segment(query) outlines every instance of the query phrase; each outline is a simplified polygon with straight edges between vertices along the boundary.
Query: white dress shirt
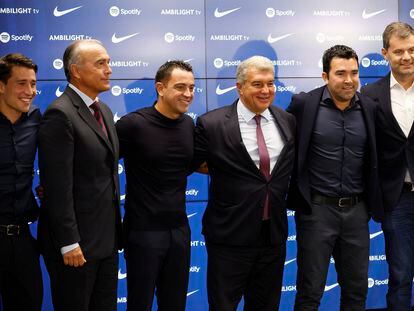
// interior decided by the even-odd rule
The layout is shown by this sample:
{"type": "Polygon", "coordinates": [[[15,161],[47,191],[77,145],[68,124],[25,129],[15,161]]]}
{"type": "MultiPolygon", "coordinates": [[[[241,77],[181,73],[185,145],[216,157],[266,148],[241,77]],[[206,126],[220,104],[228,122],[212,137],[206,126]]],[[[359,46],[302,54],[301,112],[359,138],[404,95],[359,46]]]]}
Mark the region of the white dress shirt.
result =
{"type": "MultiPolygon", "coordinates": [[[[391,72],[390,82],[390,86],[391,106],[393,114],[406,137],[409,135],[414,119],[414,92],[413,83],[406,91],[398,82],[391,72]]],[[[412,182],[412,179],[407,168],[405,179],[405,182],[412,182]]]]}
{"type": "MultiPolygon", "coordinates": [[[[239,124],[242,140],[250,156],[257,167],[259,169],[260,162],[258,146],[257,142],[256,129],[257,126],[254,118],[256,114],[252,112],[239,100],[237,104],[237,111],[239,124]]],[[[284,142],[278,129],[274,117],[267,108],[261,115],[262,116],[260,124],[268,151],[270,159],[270,173],[271,173],[284,146],[284,142]]]]}

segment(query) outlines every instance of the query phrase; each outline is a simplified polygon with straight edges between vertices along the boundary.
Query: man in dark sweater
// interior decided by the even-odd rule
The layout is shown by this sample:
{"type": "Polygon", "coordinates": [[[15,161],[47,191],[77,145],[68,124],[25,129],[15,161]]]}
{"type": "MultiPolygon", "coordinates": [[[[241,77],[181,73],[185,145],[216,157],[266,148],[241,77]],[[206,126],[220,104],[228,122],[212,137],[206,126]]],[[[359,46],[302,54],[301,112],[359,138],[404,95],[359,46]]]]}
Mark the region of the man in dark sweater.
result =
{"type": "Polygon", "coordinates": [[[125,255],[127,267],[127,287],[128,293],[127,306],[128,310],[151,310],[153,302],[154,289],[157,288],[157,301],[159,310],[185,310],[189,274],[190,254],[190,231],[185,209],[185,193],[188,174],[193,155],[193,120],[184,114],[188,109],[194,97],[194,78],[191,66],[181,61],[168,61],[158,69],[155,79],[155,85],[158,99],[153,106],[141,109],[128,114],[119,120],[116,125],[120,142],[121,154],[124,158],[126,171],[127,189],[124,218],[126,243],[125,255]]]}

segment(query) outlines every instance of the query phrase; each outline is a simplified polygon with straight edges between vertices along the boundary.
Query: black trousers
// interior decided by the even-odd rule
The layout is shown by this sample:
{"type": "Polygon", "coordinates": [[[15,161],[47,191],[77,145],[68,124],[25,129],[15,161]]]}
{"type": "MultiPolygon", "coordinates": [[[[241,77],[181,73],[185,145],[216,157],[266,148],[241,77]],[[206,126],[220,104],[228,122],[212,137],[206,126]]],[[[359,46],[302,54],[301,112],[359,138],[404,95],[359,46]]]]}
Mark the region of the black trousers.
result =
{"type": "MultiPolygon", "coordinates": [[[[298,266],[296,287],[297,291],[294,310],[318,310],[321,298],[324,292],[327,274],[329,268],[331,255],[333,256],[338,277],[338,284],[341,289],[341,305],[340,310],[347,311],[365,311],[365,303],[368,285],[369,236],[368,223],[369,217],[364,203],[360,202],[352,207],[340,207],[320,204],[313,201],[312,215],[304,215],[300,213],[295,214],[297,237],[297,262],[298,266]]],[[[326,290],[332,289],[335,285],[329,284],[326,290]]]]}
{"type": "Polygon", "coordinates": [[[118,254],[115,250],[114,253],[108,257],[98,260],[89,260],[81,267],[72,267],[64,265],[63,258],[59,260],[49,259],[45,258],[46,267],[49,272],[53,306],[55,311],[117,311],[117,306],[118,254]]]}
{"type": "Polygon", "coordinates": [[[276,245],[270,245],[270,237],[269,224],[265,221],[260,239],[255,247],[221,245],[211,243],[207,241],[208,263],[207,278],[207,284],[209,307],[210,311],[235,311],[243,295],[244,298],[244,310],[271,311],[278,310],[280,299],[283,274],[284,263],[286,255],[286,244],[276,245]]]}
{"type": "Polygon", "coordinates": [[[36,240],[32,236],[27,226],[25,230],[21,231],[19,235],[8,236],[4,233],[0,233],[0,290],[2,305],[1,309],[5,311],[12,310],[41,310],[43,294],[43,287],[41,270],[39,260],[39,254],[36,240]]]}
{"type": "Polygon", "coordinates": [[[156,290],[158,310],[163,311],[184,311],[186,306],[186,301],[189,275],[190,255],[191,247],[190,227],[187,225],[181,227],[162,231],[131,231],[128,235],[128,240],[125,252],[127,271],[127,288],[128,292],[127,303],[127,309],[133,311],[149,311],[152,309],[155,288],[156,290]]]}

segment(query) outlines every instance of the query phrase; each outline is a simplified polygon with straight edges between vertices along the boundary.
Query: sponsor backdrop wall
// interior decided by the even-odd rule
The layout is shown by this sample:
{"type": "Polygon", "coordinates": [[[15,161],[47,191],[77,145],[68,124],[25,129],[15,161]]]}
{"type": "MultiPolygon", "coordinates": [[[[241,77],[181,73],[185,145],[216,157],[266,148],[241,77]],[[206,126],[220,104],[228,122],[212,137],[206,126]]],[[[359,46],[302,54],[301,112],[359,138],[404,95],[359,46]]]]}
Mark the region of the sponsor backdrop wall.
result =
{"type": "MultiPolygon", "coordinates": [[[[96,38],[103,42],[112,58],[111,65],[113,70],[111,90],[101,95],[101,99],[109,104],[113,111],[115,121],[128,112],[152,104],[155,99],[153,78],[158,67],[168,59],[183,59],[193,66],[196,79],[195,99],[188,113],[194,120],[207,111],[232,103],[237,96],[234,79],[236,67],[240,61],[254,54],[265,55],[276,64],[277,91],[275,104],[286,108],[293,93],[310,90],[321,85],[321,56],[324,50],[335,44],[345,44],[355,48],[360,58],[361,84],[370,83],[389,72],[388,64],[381,56],[381,33],[389,22],[400,20],[414,24],[414,4],[412,0],[369,0],[353,1],[331,0],[307,1],[262,0],[258,1],[240,0],[172,0],[168,1],[116,0],[109,1],[87,0],[44,1],[38,0],[0,0],[0,55],[20,51],[32,58],[39,64],[37,96],[35,102],[44,111],[50,102],[62,93],[66,85],[63,70],[62,56],[64,48],[74,39],[96,38]]],[[[204,240],[201,234],[201,220],[208,197],[208,177],[196,174],[189,177],[186,195],[188,216],[192,231],[192,255],[188,293],[187,310],[208,310],[206,287],[206,253],[204,240]]],[[[367,307],[372,308],[384,307],[388,278],[382,231],[379,224],[370,222],[371,244],[367,307]]],[[[293,212],[288,211],[289,230],[281,306],[280,310],[292,310],[295,293],[296,259],[296,240],[293,212]]],[[[338,310],[340,292],[332,260],[320,310],[338,310]]],[[[118,310],[126,310],[126,274],[123,253],[120,251],[118,310]]],[[[52,310],[48,276],[44,272],[45,289],[44,310],[52,310]]],[[[121,160],[119,167],[122,186],[122,203],[124,199],[125,172],[121,160]]],[[[38,170],[34,184],[38,182],[38,170]]]]}

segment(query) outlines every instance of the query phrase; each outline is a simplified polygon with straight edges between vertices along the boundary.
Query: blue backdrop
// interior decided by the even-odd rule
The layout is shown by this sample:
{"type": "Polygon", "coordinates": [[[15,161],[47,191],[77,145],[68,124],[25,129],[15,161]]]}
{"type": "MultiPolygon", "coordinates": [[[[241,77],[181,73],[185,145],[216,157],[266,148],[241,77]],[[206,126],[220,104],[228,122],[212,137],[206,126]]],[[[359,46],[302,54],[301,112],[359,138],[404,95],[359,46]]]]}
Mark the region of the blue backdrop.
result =
{"type": "MultiPolygon", "coordinates": [[[[382,31],[388,23],[399,20],[414,24],[414,4],[412,0],[371,0],[349,1],[337,0],[291,1],[277,0],[172,0],[166,1],[120,0],[105,1],[91,0],[0,0],[0,55],[12,52],[21,52],[32,58],[39,64],[37,96],[35,102],[43,111],[64,90],[66,83],[62,67],[62,55],[66,46],[74,39],[96,38],[103,42],[112,58],[111,65],[113,70],[111,90],[99,96],[113,109],[115,121],[125,114],[138,108],[151,105],[155,99],[154,76],[158,67],[168,59],[184,59],[193,66],[196,78],[195,99],[188,114],[194,119],[207,111],[232,103],[237,96],[234,77],[236,68],[240,61],[252,55],[261,54],[271,59],[276,66],[277,90],[275,104],[285,108],[289,103],[293,93],[310,90],[321,85],[321,57],[324,50],[335,44],[345,44],[355,48],[360,58],[361,84],[370,83],[389,72],[388,64],[380,55],[382,31]]],[[[206,251],[201,229],[201,220],[208,197],[208,177],[193,173],[188,179],[187,198],[187,211],[192,231],[192,253],[187,310],[208,310],[205,282],[206,270],[206,251]]],[[[370,222],[371,244],[367,307],[372,308],[384,307],[388,278],[381,225],[370,222]]],[[[296,239],[293,212],[288,211],[289,235],[280,310],[292,310],[295,293],[296,261],[296,239]]],[[[338,310],[340,292],[333,263],[330,268],[320,310],[338,310]]],[[[120,252],[118,310],[126,310],[126,281],[125,262],[120,252]]],[[[44,310],[52,310],[48,276],[44,273],[45,293],[44,310]]],[[[124,195],[125,173],[122,160],[118,166],[124,195]]],[[[38,182],[38,169],[34,183],[38,182]]],[[[36,231],[35,223],[31,228],[36,231]]]]}

